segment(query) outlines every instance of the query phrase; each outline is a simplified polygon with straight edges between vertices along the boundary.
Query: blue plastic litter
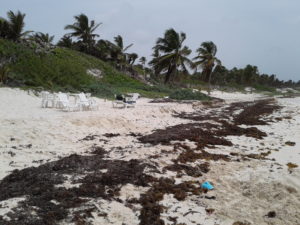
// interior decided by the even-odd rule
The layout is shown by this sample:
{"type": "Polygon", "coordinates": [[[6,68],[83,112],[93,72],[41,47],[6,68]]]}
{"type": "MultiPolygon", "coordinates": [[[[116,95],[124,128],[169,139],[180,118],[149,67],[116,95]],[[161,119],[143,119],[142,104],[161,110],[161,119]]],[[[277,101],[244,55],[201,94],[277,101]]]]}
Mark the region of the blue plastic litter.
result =
{"type": "Polygon", "coordinates": [[[201,188],[205,189],[210,190],[214,189],[213,185],[211,184],[207,181],[201,184],[201,188]]]}

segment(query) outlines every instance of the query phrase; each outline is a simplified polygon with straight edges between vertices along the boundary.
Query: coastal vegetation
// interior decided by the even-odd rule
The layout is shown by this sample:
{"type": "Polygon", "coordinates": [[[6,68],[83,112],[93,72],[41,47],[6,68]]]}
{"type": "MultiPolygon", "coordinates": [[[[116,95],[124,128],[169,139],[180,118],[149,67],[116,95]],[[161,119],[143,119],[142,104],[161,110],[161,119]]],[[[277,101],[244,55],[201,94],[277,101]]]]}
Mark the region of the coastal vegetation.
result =
{"type": "MultiPolygon", "coordinates": [[[[101,27],[101,23],[90,19],[84,14],[74,16],[74,23],[64,26],[67,33],[54,45],[55,37],[47,33],[28,31],[24,28],[26,15],[20,12],[9,11],[6,18],[0,18],[0,82],[7,85],[55,90],[76,91],[87,91],[99,96],[111,98],[115,93],[126,92],[138,92],[147,97],[160,97],[174,93],[182,88],[191,88],[204,89],[210,92],[211,86],[232,89],[244,89],[244,87],[252,87],[259,91],[267,91],[274,92],[275,88],[300,86],[300,82],[278,80],[275,75],[261,74],[256,66],[248,65],[244,68],[237,68],[229,69],[225,67],[217,56],[217,45],[211,41],[202,42],[195,52],[196,56],[192,58],[192,50],[185,43],[187,35],[182,32],[178,32],[171,28],[166,30],[162,37],[158,38],[153,48],[152,58],[148,61],[145,56],[140,56],[134,52],[129,52],[134,43],[126,44],[122,36],[118,34],[113,41],[101,39],[97,32],[101,27]],[[91,71],[99,71],[95,74],[91,71]]],[[[179,94],[188,98],[196,97],[184,90],[179,94]]]]}
{"type": "Polygon", "coordinates": [[[153,47],[154,51],[154,59],[149,63],[153,66],[156,76],[157,76],[163,73],[165,78],[163,83],[168,83],[174,79],[174,77],[180,73],[189,73],[185,64],[192,65],[192,61],[187,57],[191,54],[191,50],[187,46],[183,46],[183,42],[184,42],[186,38],[186,34],[182,32],[179,34],[173,29],[168,29],[165,33],[163,38],[158,38],[155,46],[153,47]]]}
{"type": "Polygon", "coordinates": [[[196,50],[197,54],[197,56],[193,59],[197,61],[194,62],[194,67],[196,68],[201,65],[202,71],[202,75],[205,82],[208,82],[209,87],[208,92],[210,93],[211,76],[216,63],[219,67],[221,65],[221,61],[216,57],[217,50],[217,46],[212,42],[204,42],[200,45],[202,46],[196,50]]]}

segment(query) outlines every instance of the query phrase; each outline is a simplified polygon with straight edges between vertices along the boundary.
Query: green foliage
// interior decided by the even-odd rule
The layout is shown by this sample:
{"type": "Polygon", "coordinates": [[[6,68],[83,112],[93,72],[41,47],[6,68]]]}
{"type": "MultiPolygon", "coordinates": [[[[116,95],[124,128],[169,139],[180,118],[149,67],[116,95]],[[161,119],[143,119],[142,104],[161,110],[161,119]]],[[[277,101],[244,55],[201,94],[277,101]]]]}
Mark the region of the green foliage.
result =
{"type": "Polygon", "coordinates": [[[191,54],[191,50],[188,47],[183,45],[186,38],[186,34],[182,32],[178,34],[173,28],[166,30],[163,38],[158,38],[155,46],[153,47],[154,51],[154,57],[150,63],[153,67],[156,74],[165,73],[165,84],[169,82],[178,74],[179,70],[185,73],[189,73],[185,65],[192,65],[191,60],[187,57],[191,54]]]}
{"type": "Polygon", "coordinates": [[[243,87],[247,86],[251,86],[255,88],[260,91],[274,92],[274,87],[295,87],[297,84],[291,81],[279,81],[274,74],[270,75],[266,74],[260,74],[257,67],[252,65],[248,65],[243,68],[238,69],[236,68],[229,70],[223,66],[216,66],[212,74],[212,84],[216,85],[225,86],[234,86],[234,85],[243,87]]]}
{"type": "Polygon", "coordinates": [[[0,84],[4,84],[6,81],[8,77],[9,72],[9,68],[8,65],[4,64],[5,65],[0,65],[0,84]]]}
{"type": "Polygon", "coordinates": [[[78,39],[78,41],[76,44],[80,51],[87,53],[92,54],[94,49],[94,46],[96,42],[95,38],[99,37],[99,35],[95,33],[96,29],[103,23],[98,23],[98,24],[93,20],[89,20],[88,16],[84,14],[79,14],[81,15],[74,16],[75,21],[73,24],[67,25],[65,26],[65,30],[71,30],[71,33],[67,34],[71,37],[74,37],[78,39]]]}
{"type": "Polygon", "coordinates": [[[58,48],[53,51],[53,53],[45,55],[38,55],[33,50],[22,45],[3,40],[0,40],[0,54],[5,57],[12,56],[16,58],[16,62],[11,66],[11,71],[15,74],[14,79],[25,85],[34,86],[42,86],[49,89],[53,88],[55,86],[61,87],[70,86],[77,89],[84,85],[92,83],[94,79],[86,74],[86,69],[93,66],[93,65],[82,57],[76,52],[58,48]]]}
{"type": "Polygon", "coordinates": [[[169,97],[172,99],[179,100],[194,100],[207,101],[212,99],[208,96],[200,92],[193,92],[192,90],[188,89],[180,89],[182,90],[178,90],[171,93],[169,97]]]}
{"type": "Polygon", "coordinates": [[[82,88],[84,92],[89,92],[98,97],[110,99],[113,98],[114,94],[118,94],[120,92],[113,87],[106,84],[98,83],[94,83],[82,88]]]}
{"type": "Polygon", "coordinates": [[[197,56],[194,58],[195,62],[195,68],[200,67],[202,68],[202,72],[204,76],[204,80],[207,82],[210,82],[211,74],[215,65],[215,64],[220,65],[221,65],[221,61],[216,57],[217,50],[217,46],[212,42],[211,41],[207,42],[203,42],[200,47],[195,51],[197,52],[197,56]]]}
{"type": "Polygon", "coordinates": [[[72,48],[74,44],[71,37],[69,36],[71,35],[65,35],[58,41],[57,46],[69,48],[71,49],[72,48]]]}
{"type": "Polygon", "coordinates": [[[130,92],[137,92],[146,97],[159,97],[167,95],[172,91],[166,87],[149,86],[127,76],[116,70],[108,64],[92,56],[79,52],[64,48],[55,48],[51,53],[45,54],[36,54],[34,50],[20,43],[15,43],[4,39],[0,39],[0,58],[12,57],[16,60],[10,66],[10,70],[9,79],[11,83],[18,84],[24,87],[40,88],[57,91],[68,91],[72,92],[79,91],[83,91],[90,92],[100,97],[113,98],[114,94],[130,92]],[[103,78],[99,79],[87,74],[87,69],[97,69],[102,71],[103,78]]]}
{"type": "Polygon", "coordinates": [[[31,35],[30,39],[31,39],[39,43],[40,42],[49,44],[53,44],[52,43],[54,39],[54,36],[51,36],[47,33],[38,32],[33,35],[31,35]]]}
{"type": "Polygon", "coordinates": [[[27,14],[23,14],[19,11],[15,13],[13,11],[9,11],[7,14],[8,19],[0,18],[0,38],[4,38],[9,39],[15,41],[19,41],[24,37],[30,33],[31,31],[24,31],[25,24],[24,19],[26,15],[27,14]]]}
{"type": "Polygon", "coordinates": [[[258,84],[254,84],[253,87],[254,87],[256,91],[263,91],[272,92],[276,92],[276,89],[272,87],[264,85],[258,84]]]}

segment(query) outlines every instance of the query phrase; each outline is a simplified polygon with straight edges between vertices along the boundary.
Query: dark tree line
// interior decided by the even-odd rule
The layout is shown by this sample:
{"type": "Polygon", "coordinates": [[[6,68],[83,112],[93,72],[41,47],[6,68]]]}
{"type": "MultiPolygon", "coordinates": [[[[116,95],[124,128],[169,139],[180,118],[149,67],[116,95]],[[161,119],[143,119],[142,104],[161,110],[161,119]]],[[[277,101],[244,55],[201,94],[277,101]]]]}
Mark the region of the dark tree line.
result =
{"type": "MultiPolygon", "coordinates": [[[[212,84],[219,85],[225,85],[236,84],[246,86],[251,86],[260,85],[272,87],[293,87],[300,86],[300,81],[296,82],[292,81],[293,80],[285,81],[279,80],[274,74],[270,75],[266,74],[260,74],[257,67],[252,65],[248,65],[243,68],[238,69],[236,68],[229,70],[225,67],[221,65],[217,65],[212,74],[212,84]]],[[[201,76],[201,74],[198,75],[201,76]]]]}

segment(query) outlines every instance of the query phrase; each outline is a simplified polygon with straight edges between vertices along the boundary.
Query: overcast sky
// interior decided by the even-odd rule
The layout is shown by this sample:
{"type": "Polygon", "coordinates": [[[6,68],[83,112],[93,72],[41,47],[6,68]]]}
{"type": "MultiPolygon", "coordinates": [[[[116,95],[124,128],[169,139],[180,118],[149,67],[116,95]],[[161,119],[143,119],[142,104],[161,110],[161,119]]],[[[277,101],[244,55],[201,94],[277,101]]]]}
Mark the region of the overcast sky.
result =
{"type": "Polygon", "coordinates": [[[1,0],[0,16],[5,17],[8,10],[20,10],[26,14],[26,29],[36,31],[47,32],[55,36],[57,40],[66,33],[63,26],[74,23],[73,16],[82,13],[88,14],[89,18],[104,23],[96,32],[104,39],[113,40],[113,37],[119,34],[124,38],[125,44],[135,43],[131,50],[149,59],[152,52],[152,48],[157,38],[162,36],[165,30],[171,27],[178,31],[184,31],[187,35],[186,44],[194,51],[204,41],[213,41],[218,47],[217,55],[225,66],[230,69],[235,66],[242,67],[248,64],[257,65],[261,73],[276,74],[279,79],[289,80],[287,79],[300,80],[300,0],[294,0],[171,0],[50,0],[1,0]]]}

